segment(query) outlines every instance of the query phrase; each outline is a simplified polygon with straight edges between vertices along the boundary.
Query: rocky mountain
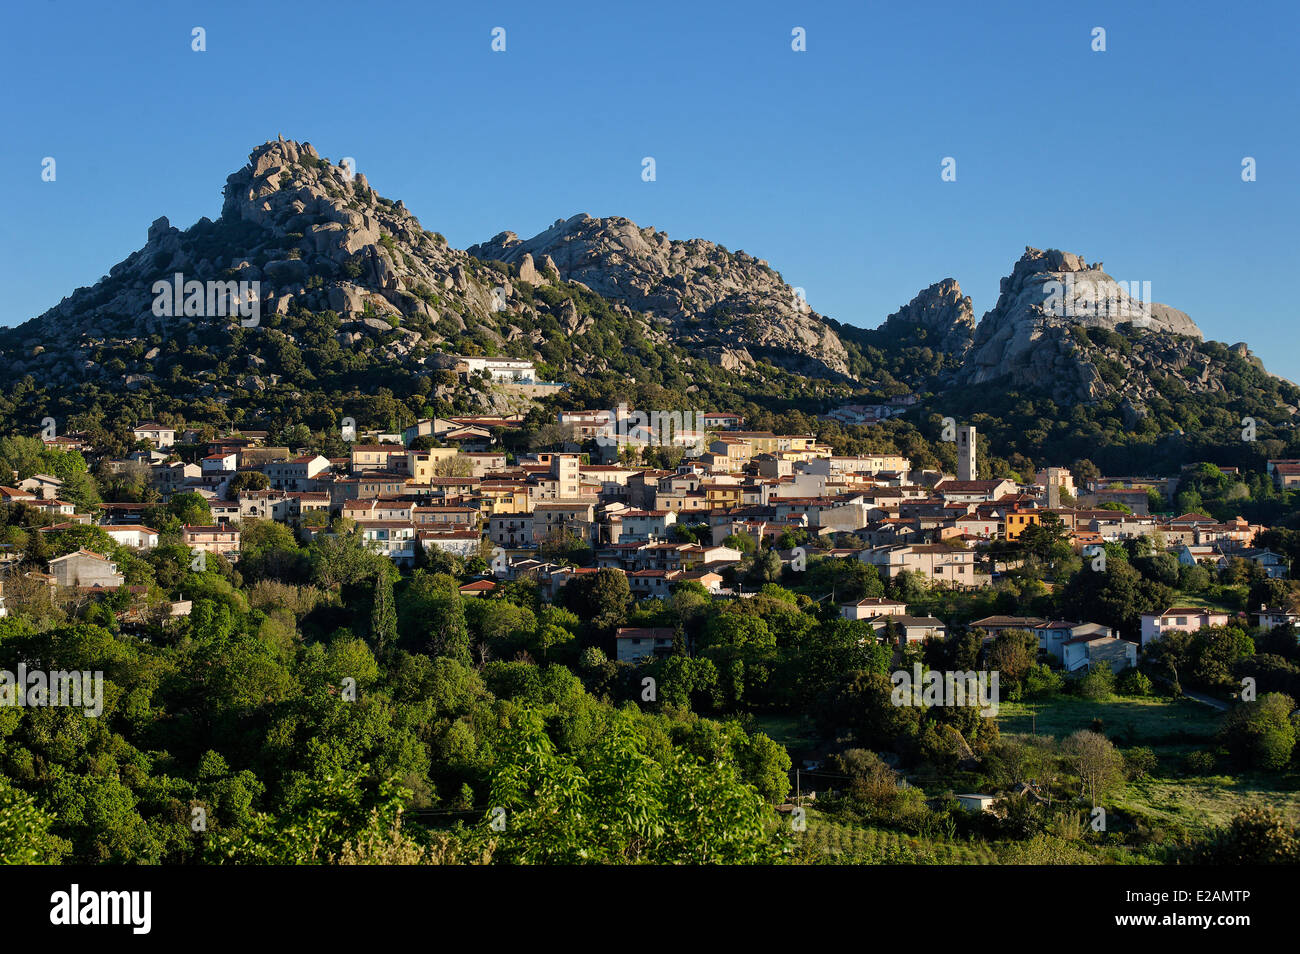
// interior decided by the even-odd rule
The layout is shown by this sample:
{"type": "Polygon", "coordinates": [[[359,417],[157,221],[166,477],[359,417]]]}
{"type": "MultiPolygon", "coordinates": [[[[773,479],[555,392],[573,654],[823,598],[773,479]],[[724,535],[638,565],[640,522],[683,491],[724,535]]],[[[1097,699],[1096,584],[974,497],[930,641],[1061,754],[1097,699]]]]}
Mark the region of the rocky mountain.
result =
{"type": "Polygon", "coordinates": [[[535,273],[539,261],[556,267],[564,280],[577,282],[608,299],[667,320],[674,338],[692,350],[709,348],[724,367],[737,370],[753,363],[754,356],[811,373],[845,374],[848,356],[838,336],[764,260],[701,239],[671,240],[667,234],[620,217],[596,218],[579,213],[524,241],[509,230],[467,250],[475,257],[519,266],[520,278],[535,273]]]}
{"type": "MultiPolygon", "coordinates": [[[[162,216],[149,227],[146,243],[91,288],[82,288],[16,332],[22,346],[33,349],[17,369],[59,374],[94,371],[89,366],[59,367],[68,354],[42,345],[51,341],[77,341],[80,351],[113,338],[128,338],[195,327],[216,317],[207,313],[159,317],[154,312],[154,282],[181,274],[186,281],[259,282],[261,315],[287,315],[292,308],[322,311],[330,308],[345,318],[337,338],[350,345],[369,331],[393,331],[389,317],[422,317],[451,331],[487,319],[493,308],[491,286],[475,280],[476,266],[465,253],[448,247],[440,235],[425,231],[400,201],[387,201],[370,189],[365,177],[322,160],[311,145],[279,139],[254,149],[247,166],[227,178],[221,217],[215,222],[205,218],[182,232],[162,216]]],[[[420,332],[407,329],[391,352],[400,358],[425,340],[420,332]]]]}
{"type": "Polygon", "coordinates": [[[1069,252],[1028,248],[1008,276],[1001,280],[999,300],[975,328],[974,339],[955,380],[962,385],[999,381],[1050,390],[1058,399],[1070,402],[1097,399],[1107,388],[1089,359],[1077,329],[1116,330],[1125,324],[1155,337],[1143,343],[1177,366],[1177,354],[1186,354],[1203,335],[1187,314],[1160,303],[1144,302],[1102,270],[1102,263],[1088,264],[1082,257],[1069,252]]]}
{"type": "Polygon", "coordinates": [[[233,329],[243,337],[234,359],[248,375],[231,382],[210,370],[196,369],[197,393],[228,399],[241,390],[262,391],[286,375],[262,351],[318,344],[323,320],[337,348],[364,351],[368,360],[415,373],[447,367],[445,352],[500,353],[538,360],[569,380],[604,373],[645,380],[642,366],[678,365],[703,380],[709,366],[737,374],[763,389],[772,366],[847,383],[845,349],[831,328],[809,309],[764,261],[700,240],[682,242],[624,220],[575,217],[522,244],[510,232],[467,252],[450,247],[440,234],[426,230],[404,204],[375,193],[364,175],[325,160],[311,145],[278,138],[253,149],[247,165],[227,178],[221,215],[181,231],[162,216],[149,227],[146,243],[91,287],[78,289],[44,314],[0,336],[8,369],[59,389],[87,384],[149,391],[171,378],[177,343],[196,335],[216,358],[227,358],[233,329]],[[156,286],[177,277],[203,283],[258,282],[260,323],[229,315],[240,293],[220,291],[215,315],[211,302],[156,315],[156,286]],[[292,327],[313,315],[311,334],[292,327]]]}
{"type": "Polygon", "coordinates": [[[700,239],[678,240],[620,217],[572,216],[525,240],[508,231],[465,251],[453,248],[403,206],[376,193],[363,175],[320,157],[312,145],[279,138],[253,149],[248,164],[228,177],[220,216],[180,230],[161,217],[148,228],[145,244],[91,287],[81,288],[36,319],[0,333],[0,359],[18,385],[0,413],[40,420],[46,413],[109,406],[124,395],[136,414],[204,407],[204,414],[325,419],[351,402],[373,405],[360,413],[397,420],[413,413],[527,410],[530,397],[486,385],[458,383],[448,373],[451,353],[500,354],[536,360],[540,372],[570,384],[569,399],[596,407],[615,399],[658,401],[664,389],[713,406],[782,403],[815,411],[852,398],[972,392],[968,400],[986,402],[1009,390],[1038,392],[1061,405],[1121,405],[1132,419],[1183,394],[1214,395],[1219,406],[1237,408],[1239,396],[1293,413],[1295,387],[1278,390],[1246,346],[1206,343],[1188,315],[1162,304],[1140,307],[1101,267],[1067,251],[1028,249],[1001,284],[999,300],[976,326],[971,300],[952,277],[930,285],[874,330],[844,325],[815,313],[764,260],[700,239]],[[248,321],[209,300],[158,311],[158,290],[178,277],[219,287],[217,304],[249,303],[240,283],[257,284],[257,318],[248,321]]]}

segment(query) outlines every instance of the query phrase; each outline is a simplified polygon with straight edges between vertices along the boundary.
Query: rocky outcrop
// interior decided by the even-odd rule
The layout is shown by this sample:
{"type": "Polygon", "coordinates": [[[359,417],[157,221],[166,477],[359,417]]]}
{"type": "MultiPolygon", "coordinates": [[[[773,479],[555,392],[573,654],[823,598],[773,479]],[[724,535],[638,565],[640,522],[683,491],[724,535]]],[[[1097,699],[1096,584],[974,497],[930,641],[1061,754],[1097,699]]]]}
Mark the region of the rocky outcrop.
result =
{"type": "Polygon", "coordinates": [[[253,149],[247,165],[227,178],[221,215],[179,230],[163,215],[149,224],[144,246],[110,269],[108,275],[18,328],[0,331],[0,361],[11,375],[31,374],[43,387],[130,388],[143,396],[204,397],[224,402],[237,389],[291,393],[299,353],[323,344],[355,351],[344,359],[421,377],[441,369],[442,352],[472,347],[541,359],[546,354],[566,381],[609,372],[620,340],[638,339],[664,351],[688,377],[718,374],[726,387],[743,379],[762,392],[776,366],[809,376],[811,393],[850,392],[875,383],[937,393],[953,386],[1011,384],[1042,389],[1067,404],[1120,394],[1137,415],[1171,378],[1193,392],[1236,388],[1225,366],[1261,365],[1245,346],[1202,345],[1200,331],[1186,314],[1161,304],[1139,309],[1102,267],[1065,251],[1028,249],[1002,283],[998,302],[976,327],[971,302],[953,278],[931,285],[873,330],[842,326],[819,315],[764,260],[699,239],[680,241],[622,218],[571,217],[525,241],[510,231],[463,252],[423,227],[401,202],[380,197],[363,176],[321,157],[311,145],[280,138],[253,149]],[[187,280],[260,284],[261,324],[206,313],[154,315],[154,283],[180,274],[187,280]],[[849,352],[864,381],[851,381],[849,352]],[[566,346],[559,358],[552,344],[562,335],[566,346]]]}
{"type": "Polygon", "coordinates": [[[929,346],[960,358],[970,349],[976,328],[971,297],[963,295],[959,284],[954,278],[947,278],[930,286],[919,293],[906,305],[890,316],[880,329],[892,340],[921,338],[929,346]]]}
{"type": "Polygon", "coordinates": [[[371,190],[364,176],[320,158],[311,144],[278,139],[253,149],[247,166],[227,178],[222,215],[215,223],[205,218],[183,232],[161,216],[150,225],[145,246],[117,265],[95,287],[80,289],[30,324],[34,334],[134,335],[159,328],[153,312],[152,282],[181,274],[184,281],[259,281],[263,313],[285,313],[295,304],[309,310],[333,309],[345,315],[369,308],[438,320],[435,304],[444,296],[460,310],[486,309],[491,293],[471,277],[456,285],[451,274],[472,264],[470,258],[423,228],[400,202],[389,202],[371,190]]]}
{"type": "MultiPolygon", "coordinates": [[[[86,355],[120,351],[138,340],[174,338],[177,333],[217,334],[211,346],[215,355],[234,340],[229,332],[243,325],[244,350],[259,348],[271,317],[335,312],[342,321],[335,340],[347,348],[362,348],[392,364],[415,368],[445,336],[477,331],[480,340],[501,340],[498,311],[518,310],[519,301],[497,299],[500,277],[423,227],[401,202],[385,199],[370,188],[365,176],[320,157],[312,145],[279,139],[254,148],[247,165],[227,178],[221,215],[215,222],[205,218],[182,231],[160,216],[149,226],[144,247],[116,265],[96,286],[78,289],[52,309],[8,334],[5,358],[11,366],[57,385],[113,380],[116,371],[86,355]],[[154,283],[179,276],[184,283],[255,282],[261,321],[248,322],[204,301],[199,313],[160,317],[154,313],[154,283]]],[[[289,332],[290,341],[301,347],[307,344],[289,332]]]]}
{"type": "Polygon", "coordinates": [[[1153,302],[1146,309],[1121,285],[1103,271],[1101,263],[1089,264],[1075,253],[1028,248],[1008,276],[1002,279],[998,303],[980,321],[964,364],[955,377],[958,384],[978,384],[1006,379],[1013,384],[1048,389],[1061,401],[1089,400],[1100,396],[1106,388],[1078,336],[1070,330],[1077,327],[1114,330],[1126,324],[1144,333],[1201,340],[1201,331],[1184,312],[1153,302]]]}
{"type": "MultiPolygon", "coordinates": [[[[536,270],[535,262],[550,263],[564,280],[578,282],[598,294],[671,323],[673,337],[688,347],[716,347],[749,354],[795,370],[836,375],[847,374],[847,354],[837,334],[766,262],[741,251],[733,252],[703,239],[671,240],[666,234],[619,217],[599,218],[581,214],[554,223],[550,228],[524,241],[509,230],[467,250],[476,257],[519,266],[521,280],[536,270]]],[[[728,363],[738,368],[746,364],[729,355],[728,363]]]]}

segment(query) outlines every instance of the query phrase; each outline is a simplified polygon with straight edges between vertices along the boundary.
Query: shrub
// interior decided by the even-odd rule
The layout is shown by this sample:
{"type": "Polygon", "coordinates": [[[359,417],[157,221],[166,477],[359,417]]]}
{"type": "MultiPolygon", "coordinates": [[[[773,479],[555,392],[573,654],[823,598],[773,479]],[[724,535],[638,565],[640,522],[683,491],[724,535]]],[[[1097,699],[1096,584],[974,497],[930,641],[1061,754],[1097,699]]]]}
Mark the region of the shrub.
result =
{"type": "Polygon", "coordinates": [[[1052,670],[1049,666],[1040,663],[1033,666],[1026,674],[1024,682],[1024,691],[1027,696],[1033,698],[1044,698],[1053,696],[1059,693],[1064,687],[1064,677],[1059,672],[1052,670]]]}
{"type": "Polygon", "coordinates": [[[1093,700],[1104,700],[1113,695],[1115,688],[1115,676],[1110,666],[1104,663],[1100,663],[1091,667],[1089,671],[1078,683],[1079,693],[1083,698],[1093,700]]]}
{"type": "Polygon", "coordinates": [[[1268,808],[1251,807],[1236,815],[1227,827],[1218,830],[1213,838],[1203,849],[1199,860],[1205,863],[1221,865],[1236,864],[1300,864],[1300,840],[1297,828],[1268,808]]]}
{"type": "Polygon", "coordinates": [[[1277,772],[1287,766],[1296,743],[1296,730],[1289,717],[1296,706],[1292,698],[1280,693],[1266,693],[1257,700],[1239,705],[1228,714],[1220,731],[1220,740],[1239,764],[1277,772]]]}
{"type": "Polygon", "coordinates": [[[1137,696],[1144,697],[1150,695],[1153,687],[1152,682],[1145,674],[1135,669],[1129,669],[1122,674],[1117,681],[1116,686],[1119,693],[1126,696],[1137,696]]]}
{"type": "Polygon", "coordinates": [[[1194,775],[1208,775],[1215,770],[1217,759],[1212,752],[1204,750],[1197,750],[1188,754],[1184,760],[1184,766],[1187,773],[1194,775]]]}
{"type": "Polygon", "coordinates": [[[1135,747],[1124,751],[1125,772],[1130,779],[1139,780],[1147,777],[1154,773],[1158,765],[1158,758],[1150,747],[1135,747]]]}

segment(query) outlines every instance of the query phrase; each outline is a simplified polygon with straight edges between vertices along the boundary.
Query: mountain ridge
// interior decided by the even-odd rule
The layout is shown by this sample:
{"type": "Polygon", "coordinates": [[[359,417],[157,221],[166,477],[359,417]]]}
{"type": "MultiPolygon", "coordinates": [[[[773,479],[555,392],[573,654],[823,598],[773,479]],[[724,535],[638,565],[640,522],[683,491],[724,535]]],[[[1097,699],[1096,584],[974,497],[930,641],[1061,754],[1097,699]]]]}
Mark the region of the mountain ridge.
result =
{"type": "Polygon", "coordinates": [[[852,397],[1015,388],[1041,392],[1064,406],[1122,400],[1135,420],[1168,391],[1168,377],[1193,394],[1235,394],[1245,385],[1229,354],[1263,368],[1244,343],[1216,351],[1187,314],[1157,303],[1144,310],[1102,267],[1068,251],[1028,248],[1001,282],[999,300],[976,322],[972,302],[952,276],[932,283],[872,330],[848,325],[819,314],[763,259],[699,238],[679,240],[620,216],[572,215],[526,239],[508,230],[461,251],[424,226],[402,201],[382,197],[361,174],[321,157],[311,144],[278,138],[252,149],[248,163],[226,178],[221,215],[178,230],[163,216],[149,226],[145,245],[118,263],[95,285],[78,289],[38,317],[0,333],[6,366],[56,391],[129,392],[221,401],[295,400],[327,378],[362,391],[354,370],[362,366],[411,390],[409,405],[426,409],[445,399],[499,413],[528,406],[491,391],[442,381],[449,352],[533,358],[542,372],[570,382],[572,401],[605,401],[632,386],[648,401],[656,388],[707,394],[706,400],[798,401],[823,410],[852,397]],[[237,317],[153,314],[154,284],[178,274],[201,282],[259,282],[261,324],[241,327],[237,317]]]}

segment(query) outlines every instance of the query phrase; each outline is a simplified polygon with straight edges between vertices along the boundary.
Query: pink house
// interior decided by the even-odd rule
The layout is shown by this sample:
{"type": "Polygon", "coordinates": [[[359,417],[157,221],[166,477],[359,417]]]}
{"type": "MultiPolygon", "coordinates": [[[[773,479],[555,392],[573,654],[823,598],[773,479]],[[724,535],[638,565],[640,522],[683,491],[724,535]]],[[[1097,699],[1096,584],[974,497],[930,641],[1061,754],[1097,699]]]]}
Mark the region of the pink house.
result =
{"type": "Polygon", "coordinates": [[[1167,632],[1173,630],[1193,632],[1208,626],[1226,625],[1229,619],[1228,612],[1202,607],[1174,607],[1159,613],[1143,613],[1141,619],[1141,645],[1144,647],[1167,632]]]}

